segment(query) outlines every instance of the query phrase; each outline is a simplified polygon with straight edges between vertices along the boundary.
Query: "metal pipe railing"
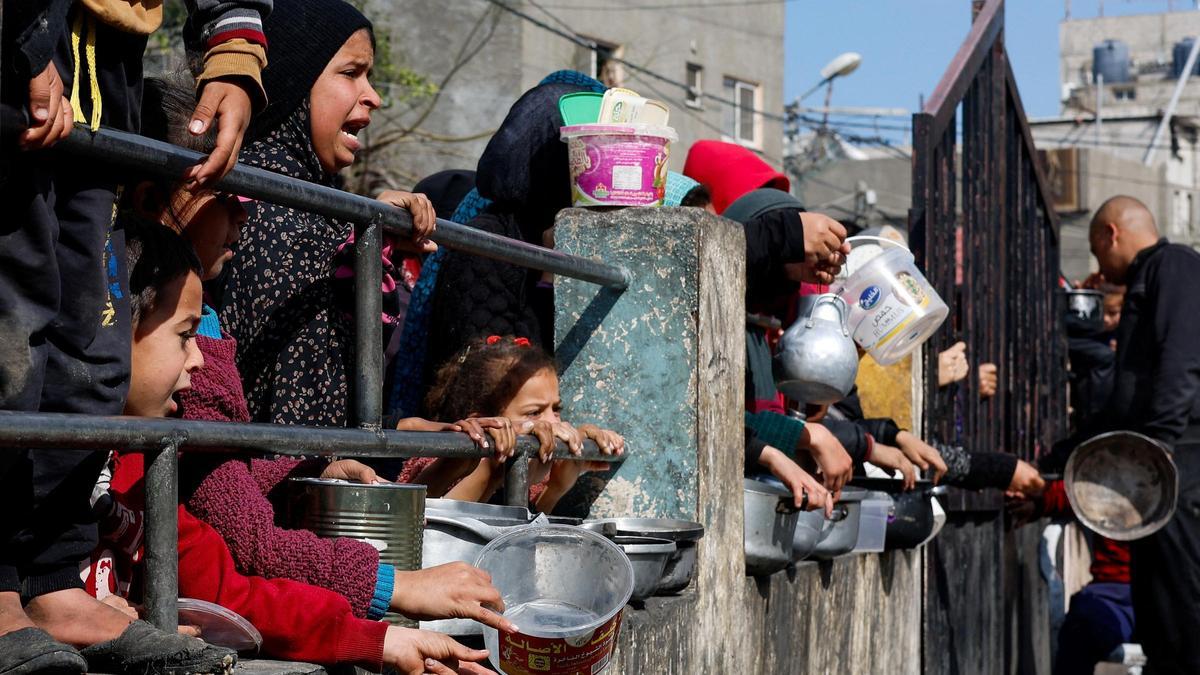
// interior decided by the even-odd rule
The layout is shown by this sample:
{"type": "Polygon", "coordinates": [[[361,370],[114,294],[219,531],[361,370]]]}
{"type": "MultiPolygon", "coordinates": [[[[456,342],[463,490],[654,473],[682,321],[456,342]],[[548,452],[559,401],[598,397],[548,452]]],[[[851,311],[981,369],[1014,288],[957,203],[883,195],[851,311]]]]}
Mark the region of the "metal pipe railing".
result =
{"type": "MultiPolygon", "coordinates": [[[[408,236],[413,223],[408,212],[375,199],[296,179],[239,163],[215,187],[241,195],[359,224],[377,223],[386,230],[408,236]]],[[[544,248],[438,218],[433,241],[452,249],[623,290],[629,285],[629,274],[623,267],[544,248]]],[[[96,132],[77,126],[70,136],[54,146],[53,152],[121,167],[141,174],[178,179],[189,168],[202,160],[205,155],[131,133],[103,128],[96,132]]],[[[6,126],[6,135],[12,131],[6,126]]]]}
{"type": "MultiPolygon", "coordinates": [[[[117,449],[146,452],[146,602],[148,619],[161,629],[174,631],[177,624],[178,567],[177,554],[178,451],[227,452],[250,451],[291,455],[374,457],[488,457],[490,453],[479,449],[463,434],[404,432],[382,429],[382,346],[381,247],[384,230],[407,236],[413,231],[409,211],[372,199],[238,163],[215,187],[244,196],[355,223],[355,369],[352,382],[352,417],[358,429],[212,422],[40,413],[0,412],[0,447],[39,449],[117,449]]],[[[432,240],[453,249],[624,290],[631,277],[621,266],[570,255],[439,219],[432,240]]],[[[77,125],[72,134],[54,147],[54,153],[122,169],[132,174],[179,180],[204,155],[131,133],[105,129],[94,132],[77,125]]],[[[524,506],[528,493],[528,463],[522,460],[536,453],[537,440],[520,436],[517,451],[507,470],[507,502],[524,506]]],[[[0,126],[6,138],[13,138],[27,125],[26,111],[0,104],[0,126]]],[[[612,462],[620,459],[601,454],[594,442],[586,441],[582,457],[575,457],[560,440],[554,457],[612,462]]]]}
{"type": "MultiPolygon", "coordinates": [[[[490,450],[480,450],[465,434],[450,432],[427,432],[251,423],[222,422],[156,418],[101,416],[71,413],[27,413],[0,411],[0,448],[111,450],[154,452],[172,442],[178,450],[223,454],[251,452],[291,456],[386,458],[435,457],[459,458],[492,456],[490,450]]],[[[580,456],[572,455],[564,442],[558,440],[554,456],[558,459],[575,459],[616,463],[622,458],[603,454],[593,441],[586,440],[580,456]]],[[[518,436],[517,454],[526,457],[535,455],[539,444],[533,436],[518,436]]]]}

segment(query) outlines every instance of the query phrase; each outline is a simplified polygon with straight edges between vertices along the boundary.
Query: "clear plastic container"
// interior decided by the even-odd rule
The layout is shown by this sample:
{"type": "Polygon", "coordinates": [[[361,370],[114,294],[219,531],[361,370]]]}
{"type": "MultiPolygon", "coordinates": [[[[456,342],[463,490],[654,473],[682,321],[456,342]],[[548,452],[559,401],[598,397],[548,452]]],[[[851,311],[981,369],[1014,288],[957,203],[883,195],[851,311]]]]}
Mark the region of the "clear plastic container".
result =
{"type": "Polygon", "coordinates": [[[912,253],[905,247],[885,238],[861,236],[847,239],[854,247],[865,241],[867,246],[883,245],[882,250],[861,262],[836,290],[850,308],[849,327],[856,343],[869,353],[882,366],[894,364],[918,348],[938,329],[949,313],[948,307],[917,267],[912,253]]]}
{"type": "Polygon", "coordinates": [[[885,543],[887,526],[893,503],[892,499],[887,493],[878,491],[870,491],[862,503],[858,536],[853,553],[877,553],[885,550],[885,543]]]}
{"type": "Polygon", "coordinates": [[[188,598],[180,598],[177,605],[180,625],[191,625],[200,628],[202,639],[211,644],[228,648],[243,653],[256,653],[261,647],[263,639],[259,631],[245,618],[233,611],[210,602],[188,598]]]}
{"type": "Polygon", "coordinates": [[[475,564],[490,575],[506,606],[505,617],[517,625],[519,633],[500,635],[495,629],[484,626],[485,645],[497,670],[505,675],[599,673],[607,667],[615,646],[623,610],[633,591],[634,569],[622,549],[601,535],[578,527],[558,525],[532,525],[515,529],[493,540],[481,551],[475,564]]]}

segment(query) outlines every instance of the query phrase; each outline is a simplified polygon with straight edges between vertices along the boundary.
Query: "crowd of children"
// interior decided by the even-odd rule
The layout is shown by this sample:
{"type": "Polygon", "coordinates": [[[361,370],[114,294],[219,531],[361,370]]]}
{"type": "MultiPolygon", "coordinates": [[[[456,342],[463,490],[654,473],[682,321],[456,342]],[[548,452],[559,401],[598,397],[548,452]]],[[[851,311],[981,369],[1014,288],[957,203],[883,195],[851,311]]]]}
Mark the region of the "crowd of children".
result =
{"type": "MultiPolygon", "coordinates": [[[[353,343],[351,223],[283,206],[251,202],[211,187],[237,161],[305,181],[336,187],[362,145],[358,137],[382,102],[370,81],[376,46],[370,20],[344,0],[198,0],[190,2],[186,36],[195,72],[143,80],[141,58],[147,37],[162,21],[162,5],[124,0],[55,0],[4,8],[3,102],[28,110],[30,124],[2,165],[1,198],[11,214],[0,230],[0,409],[331,426],[346,425],[353,343]],[[66,136],[75,122],[142,133],[208,155],[176,182],[120,176],[54,161],[41,152],[66,136]]],[[[558,138],[560,96],[605,87],[580,73],[558,72],[518,99],[482,156],[477,171],[430,177],[430,194],[387,191],[377,198],[413,214],[412,237],[388,239],[383,248],[383,323],[393,427],[403,430],[463,432],[490,455],[484,459],[411,460],[403,465],[183,453],[178,507],[180,594],[233,609],[258,627],[268,656],[413,673],[481,672],[485,654],[439,634],[381,623],[385,611],[420,619],[470,618],[509,631],[500,596],[485,573],[461,562],[417,571],[396,570],[370,544],[280,527],[274,499],[287,478],[308,475],[364,482],[399,480],[426,484],[430,495],[488,502],[500,489],[519,434],[538,438],[539,456],[530,460],[530,505],[551,512],[582,473],[609,465],[552,458],[557,440],[578,455],[586,439],[611,456],[626,451],[617,432],[562,420],[556,363],[551,353],[553,278],[512,265],[438,249],[430,240],[437,214],[515,239],[552,246],[554,215],[570,205],[566,147],[558,138]]],[[[0,531],[0,674],[95,671],[153,673],[229,672],[237,655],[199,640],[193,630],[161,631],[138,619],[143,561],[144,471],[141,454],[109,451],[8,452],[0,456],[0,496],[7,514],[0,531]]],[[[667,180],[668,203],[724,213],[744,226],[747,237],[747,305],[787,320],[796,297],[830,282],[849,254],[846,227],[826,216],[807,212],[787,192],[788,180],[741,146],[701,141],[692,147],[684,173],[667,180]]],[[[834,411],[810,410],[805,422],[791,418],[768,373],[747,371],[746,471],[770,471],[791,488],[800,508],[831,510],[844,484],[867,463],[900,472],[911,486],[917,467],[946,474],[945,455],[885,417],[866,419],[854,398],[834,411]]],[[[1026,470],[1013,459],[987,480],[1033,492],[1017,479],[1026,470]]],[[[760,363],[766,336],[747,334],[750,364],[760,363]]]]}

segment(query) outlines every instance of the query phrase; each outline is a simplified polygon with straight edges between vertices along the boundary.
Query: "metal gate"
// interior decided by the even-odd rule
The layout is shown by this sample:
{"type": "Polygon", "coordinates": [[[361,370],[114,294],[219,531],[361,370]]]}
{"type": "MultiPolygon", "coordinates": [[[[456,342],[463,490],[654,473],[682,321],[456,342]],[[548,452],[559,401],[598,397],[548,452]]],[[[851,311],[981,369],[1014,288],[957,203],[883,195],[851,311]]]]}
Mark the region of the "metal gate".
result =
{"type": "MultiPolygon", "coordinates": [[[[924,347],[922,426],[924,434],[975,451],[1005,451],[1033,461],[1066,431],[1066,350],[1056,290],[1059,265],[1058,224],[1004,45],[1004,0],[975,1],[972,29],[922,111],[913,116],[913,196],[910,224],[914,254],[952,312],[942,328],[924,347]],[[960,339],[966,342],[973,369],[965,383],[938,388],[936,355],[960,339]],[[977,365],[988,361],[998,365],[999,393],[987,400],[979,399],[977,365]]],[[[1000,494],[958,492],[949,495],[947,527],[927,548],[923,673],[1049,672],[1045,586],[1037,574],[1037,528],[1006,529],[1000,494]]]]}

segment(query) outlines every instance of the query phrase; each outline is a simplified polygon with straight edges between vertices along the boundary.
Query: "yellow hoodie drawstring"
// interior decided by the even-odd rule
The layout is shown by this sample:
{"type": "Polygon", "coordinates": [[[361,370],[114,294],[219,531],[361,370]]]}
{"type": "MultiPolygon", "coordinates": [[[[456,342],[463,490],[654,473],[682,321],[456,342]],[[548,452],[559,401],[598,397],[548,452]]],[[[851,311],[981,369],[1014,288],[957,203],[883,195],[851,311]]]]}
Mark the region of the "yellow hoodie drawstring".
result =
{"type": "Polygon", "coordinates": [[[72,27],[71,37],[72,55],[75,66],[70,99],[74,121],[80,123],[88,123],[91,131],[99,130],[102,111],[102,101],[96,66],[96,49],[95,45],[97,32],[95,19],[89,14],[87,18],[86,33],[85,37],[84,12],[80,11],[76,15],[72,27]],[[91,122],[84,116],[79,93],[80,67],[80,44],[82,40],[84,44],[84,53],[89,81],[91,104],[91,122]]]}

